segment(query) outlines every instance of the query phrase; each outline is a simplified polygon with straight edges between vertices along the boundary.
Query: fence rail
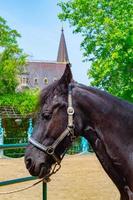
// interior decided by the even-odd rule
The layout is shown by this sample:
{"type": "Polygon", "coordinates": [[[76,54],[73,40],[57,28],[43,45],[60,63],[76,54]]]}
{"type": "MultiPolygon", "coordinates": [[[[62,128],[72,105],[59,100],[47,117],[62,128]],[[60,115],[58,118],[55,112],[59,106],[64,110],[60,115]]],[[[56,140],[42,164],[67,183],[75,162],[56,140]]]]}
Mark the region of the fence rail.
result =
{"type": "Polygon", "coordinates": [[[0,149],[15,149],[18,148],[16,149],[21,148],[26,148],[27,144],[28,143],[19,143],[17,144],[6,144],[0,145],[0,149]]]}

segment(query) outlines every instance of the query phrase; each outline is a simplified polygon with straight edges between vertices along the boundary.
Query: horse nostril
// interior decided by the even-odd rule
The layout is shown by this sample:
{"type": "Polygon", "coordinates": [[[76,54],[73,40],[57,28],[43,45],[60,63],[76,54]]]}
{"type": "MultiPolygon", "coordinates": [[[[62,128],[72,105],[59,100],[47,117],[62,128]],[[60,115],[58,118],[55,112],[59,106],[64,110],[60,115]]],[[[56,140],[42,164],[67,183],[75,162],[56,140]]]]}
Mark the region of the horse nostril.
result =
{"type": "Polygon", "coordinates": [[[32,158],[27,158],[25,162],[28,169],[31,168],[32,164],[32,158]]]}

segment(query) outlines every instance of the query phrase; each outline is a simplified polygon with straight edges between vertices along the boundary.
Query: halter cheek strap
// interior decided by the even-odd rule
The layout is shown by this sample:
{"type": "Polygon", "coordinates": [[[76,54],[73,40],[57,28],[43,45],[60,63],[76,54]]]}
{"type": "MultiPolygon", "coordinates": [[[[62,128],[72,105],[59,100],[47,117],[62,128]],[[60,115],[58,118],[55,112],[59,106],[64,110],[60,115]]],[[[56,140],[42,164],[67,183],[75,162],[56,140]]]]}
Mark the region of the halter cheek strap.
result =
{"type": "Polygon", "coordinates": [[[70,136],[71,137],[71,141],[73,142],[75,138],[74,131],[74,109],[72,103],[72,86],[73,85],[69,84],[68,91],[68,106],[67,111],[68,119],[68,123],[67,127],[61,134],[54,142],[52,145],[48,146],[46,146],[40,143],[33,138],[31,137],[29,138],[29,142],[37,148],[47,154],[51,156],[52,156],[56,163],[60,165],[60,163],[66,152],[64,152],[61,158],[57,158],[59,157],[55,154],[55,150],[56,148],[66,136],[70,136]]]}

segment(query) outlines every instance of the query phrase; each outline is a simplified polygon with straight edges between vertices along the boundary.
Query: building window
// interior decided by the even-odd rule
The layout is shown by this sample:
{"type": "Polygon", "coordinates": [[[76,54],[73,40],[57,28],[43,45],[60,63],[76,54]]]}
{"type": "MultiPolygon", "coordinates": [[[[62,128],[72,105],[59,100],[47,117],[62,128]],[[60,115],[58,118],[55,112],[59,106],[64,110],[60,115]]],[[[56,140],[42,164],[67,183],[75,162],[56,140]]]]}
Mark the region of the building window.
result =
{"type": "Polygon", "coordinates": [[[48,78],[46,76],[44,79],[44,84],[47,85],[48,83],[48,78]]]}
{"type": "Polygon", "coordinates": [[[25,77],[24,76],[21,80],[21,84],[23,85],[27,85],[27,78],[25,77]]]}
{"type": "Polygon", "coordinates": [[[26,78],[26,83],[28,86],[29,82],[29,78],[26,78]]]}
{"type": "Polygon", "coordinates": [[[38,79],[36,77],[34,80],[34,85],[38,85],[38,79]]]}
{"type": "Polygon", "coordinates": [[[25,85],[25,78],[23,76],[22,81],[22,85],[25,85]]]}

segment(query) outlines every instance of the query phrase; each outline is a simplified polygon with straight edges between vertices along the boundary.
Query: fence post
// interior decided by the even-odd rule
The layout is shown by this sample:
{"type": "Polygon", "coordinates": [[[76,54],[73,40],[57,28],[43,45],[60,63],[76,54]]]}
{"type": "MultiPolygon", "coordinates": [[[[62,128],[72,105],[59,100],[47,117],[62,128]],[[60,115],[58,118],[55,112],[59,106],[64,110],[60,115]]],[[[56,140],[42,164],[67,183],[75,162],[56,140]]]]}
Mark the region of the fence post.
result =
{"type": "MultiPolygon", "coordinates": [[[[2,126],[2,118],[0,116],[0,145],[3,145],[4,141],[4,130],[2,126]]],[[[3,149],[0,149],[0,158],[3,157],[3,149]]]]}
{"type": "Polygon", "coordinates": [[[29,125],[27,135],[28,133],[28,140],[31,136],[33,131],[32,118],[30,118],[29,121],[29,125]]]}
{"type": "Polygon", "coordinates": [[[47,200],[47,184],[43,182],[42,185],[42,200],[47,200]]]}
{"type": "Polygon", "coordinates": [[[89,150],[89,145],[87,140],[83,137],[82,136],[81,143],[82,149],[82,153],[87,153],[89,150]]]}

